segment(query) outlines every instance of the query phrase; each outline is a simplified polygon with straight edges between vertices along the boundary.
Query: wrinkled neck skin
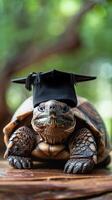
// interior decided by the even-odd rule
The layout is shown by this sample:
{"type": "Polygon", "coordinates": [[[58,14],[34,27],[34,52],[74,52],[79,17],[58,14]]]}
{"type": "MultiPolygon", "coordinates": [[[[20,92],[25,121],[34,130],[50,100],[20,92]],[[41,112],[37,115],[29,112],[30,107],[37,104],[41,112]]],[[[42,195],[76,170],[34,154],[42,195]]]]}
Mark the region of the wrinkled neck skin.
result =
{"type": "Polygon", "coordinates": [[[39,106],[35,107],[33,113],[33,117],[31,122],[32,126],[36,133],[38,133],[43,141],[49,144],[61,144],[66,141],[70,134],[74,131],[75,127],[76,121],[71,108],[65,103],[63,103],[59,101],[53,100],[52,100],[39,104],[39,106]]]}

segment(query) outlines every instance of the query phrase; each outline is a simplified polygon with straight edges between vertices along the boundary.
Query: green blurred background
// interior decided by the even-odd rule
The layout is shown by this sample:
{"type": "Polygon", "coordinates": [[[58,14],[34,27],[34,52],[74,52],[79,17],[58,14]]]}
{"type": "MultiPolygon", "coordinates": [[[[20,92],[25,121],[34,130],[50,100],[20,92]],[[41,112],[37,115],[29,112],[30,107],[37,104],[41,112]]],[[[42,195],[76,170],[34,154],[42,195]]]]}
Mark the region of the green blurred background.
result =
{"type": "MultiPolygon", "coordinates": [[[[112,132],[112,1],[100,0],[32,0],[0,0],[0,93],[0,114],[1,130],[10,118],[12,114],[16,109],[30,94],[25,90],[24,86],[14,84],[10,84],[11,78],[20,77],[24,76],[33,71],[46,71],[54,69],[77,73],[81,74],[94,75],[98,77],[97,80],[85,83],[77,84],[77,94],[88,98],[93,103],[105,121],[110,137],[112,132]]],[[[1,152],[3,148],[3,139],[1,139],[1,152]]]]}

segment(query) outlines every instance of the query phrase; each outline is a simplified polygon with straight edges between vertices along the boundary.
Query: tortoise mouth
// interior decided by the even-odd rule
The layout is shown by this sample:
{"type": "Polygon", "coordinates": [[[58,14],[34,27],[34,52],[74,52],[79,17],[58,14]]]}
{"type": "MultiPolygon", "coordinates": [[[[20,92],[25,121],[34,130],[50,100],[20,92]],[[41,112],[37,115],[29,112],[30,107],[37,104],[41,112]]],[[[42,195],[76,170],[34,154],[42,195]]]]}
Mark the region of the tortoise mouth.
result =
{"type": "Polygon", "coordinates": [[[59,117],[52,115],[51,116],[47,117],[49,116],[41,117],[41,116],[34,119],[32,119],[32,121],[33,125],[41,128],[41,127],[43,128],[45,126],[58,127],[62,128],[67,127],[73,125],[74,121],[73,119],[67,116],[57,116],[59,117]]]}
{"type": "Polygon", "coordinates": [[[33,128],[37,134],[39,134],[43,141],[45,141],[50,144],[52,144],[61,143],[61,142],[66,140],[69,135],[73,132],[75,128],[76,120],[73,118],[69,116],[63,116],[61,115],[57,117],[50,115],[52,116],[37,117],[39,118],[32,119],[32,121],[31,123],[33,128]]]}

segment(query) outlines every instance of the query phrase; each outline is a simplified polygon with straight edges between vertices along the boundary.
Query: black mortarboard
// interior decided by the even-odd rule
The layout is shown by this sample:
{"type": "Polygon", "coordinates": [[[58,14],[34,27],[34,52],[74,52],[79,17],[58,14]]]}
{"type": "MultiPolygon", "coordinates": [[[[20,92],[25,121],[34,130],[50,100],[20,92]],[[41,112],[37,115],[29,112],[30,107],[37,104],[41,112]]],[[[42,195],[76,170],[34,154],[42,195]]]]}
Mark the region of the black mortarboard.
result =
{"type": "Polygon", "coordinates": [[[29,90],[31,90],[33,84],[33,104],[35,108],[39,103],[44,102],[50,100],[58,100],[67,103],[72,107],[76,106],[77,104],[77,98],[75,90],[74,85],[75,84],[79,82],[87,81],[95,79],[96,77],[87,76],[70,73],[54,70],[44,73],[43,72],[37,73],[34,72],[30,74],[27,76],[28,77],[11,80],[16,83],[25,84],[25,87],[29,90]]]}

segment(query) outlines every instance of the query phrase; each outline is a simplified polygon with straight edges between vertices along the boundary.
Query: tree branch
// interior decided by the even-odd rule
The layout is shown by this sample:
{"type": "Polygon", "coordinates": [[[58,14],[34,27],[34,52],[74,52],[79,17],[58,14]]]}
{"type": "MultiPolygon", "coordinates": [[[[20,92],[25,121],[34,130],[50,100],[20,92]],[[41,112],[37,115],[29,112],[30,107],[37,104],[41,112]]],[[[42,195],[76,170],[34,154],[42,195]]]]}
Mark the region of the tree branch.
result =
{"type": "Polygon", "coordinates": [[[97,4],[96,1],[94,1],[88,0],[90,1],[85,1],[85,2],[79,12],[75,15],[73,17],[70,22],[65,31],[62,35],[57,38],[57,42],[56,42],[53,44],[45,44],[43,48],[41,47],[37,49],[38,48],[34,45],[29,46],[29,48],[25,50],[27,51],[22,52],[13,59],[7,62],[4,68],[3,69],[2,75],[5,75],[5,77],[9,78],[15,73],[27,67],[32,64],[39,62],[57,53],[64,53],[76,50],[81,46],[81,41],[78,32],[78,28],[80,24],[83,19],[83,16],[89,11],[97,4]]]}

